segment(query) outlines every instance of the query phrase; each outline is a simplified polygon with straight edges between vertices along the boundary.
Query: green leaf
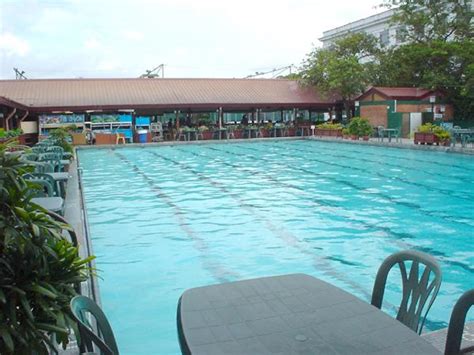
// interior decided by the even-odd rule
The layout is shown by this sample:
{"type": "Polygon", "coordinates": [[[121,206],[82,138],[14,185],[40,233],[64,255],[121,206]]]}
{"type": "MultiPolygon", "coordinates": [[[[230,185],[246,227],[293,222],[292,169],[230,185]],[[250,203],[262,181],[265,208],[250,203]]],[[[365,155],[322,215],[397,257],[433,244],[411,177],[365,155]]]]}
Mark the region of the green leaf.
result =
{"type": "Polygon", "coordinates": [[[31,288],[31,290],[53,299],[57,298],[57,295],[54,293],[50,291],[45,288],[38,285],[33,285],[31,288]]]}
{"type": "Polygon", "coordinates": [[[46,323],[35,323],[38,328],[47,331],[63,333],[68,333],[68,330],[65,328],[46,323]]]}
{"type": "Polygon", "coordinates": [[[2,338],[7,348],[10,352],[13,352],[14,350],[14,345],[13,340],[9,332],[3,327],[1,327],[0,330],[0,335],[2,338]]]}

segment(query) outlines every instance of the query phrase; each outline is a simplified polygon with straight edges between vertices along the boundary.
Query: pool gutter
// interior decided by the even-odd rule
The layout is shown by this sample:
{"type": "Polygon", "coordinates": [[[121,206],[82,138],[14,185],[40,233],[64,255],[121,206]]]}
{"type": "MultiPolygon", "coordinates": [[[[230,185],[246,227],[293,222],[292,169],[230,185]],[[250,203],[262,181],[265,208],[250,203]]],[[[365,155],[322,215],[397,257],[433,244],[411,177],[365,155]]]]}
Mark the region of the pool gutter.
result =
{"type": "MultiPolygon", "coordinates": [[[[64,217],[74,229],[77,235],[79,246],[79,255],[84,258],[94,255],[91,241],[88,221],[87,217],[81,173],[81,169],[79,165],[79,159],[77,155],[77,151],[75,151],[75,160],[72,161],[69,167],[69,173],[70,177],[67,185],[64,217]]],[[[85,295],[93,299],[97,304],[101,305],[97,275],[93,272],[87,281],[81,284],[81,294],[85,295]]],[[[95,260],[92,260],[88,266],[94,271],[96,265],[95,260]]]]}

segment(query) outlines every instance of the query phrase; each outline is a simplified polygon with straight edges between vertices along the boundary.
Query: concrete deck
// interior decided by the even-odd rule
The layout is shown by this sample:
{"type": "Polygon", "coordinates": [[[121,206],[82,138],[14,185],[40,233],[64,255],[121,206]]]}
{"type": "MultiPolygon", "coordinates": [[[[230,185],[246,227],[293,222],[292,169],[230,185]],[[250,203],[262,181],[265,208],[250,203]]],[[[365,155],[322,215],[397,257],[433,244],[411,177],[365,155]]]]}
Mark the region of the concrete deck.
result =
{"type": "MultiPolygon", "coordinates": [[[[434,346],[440,351],[444,353],[445,344],[447,335],[447,328],[445,328],[440,330],[428,333],[422,335],[423,338],[429,342],[434,346]]],[[[470,347],[474,346],[474,322],[470,322],[465,324],[461,345],[461,349],[470,347]]]]}

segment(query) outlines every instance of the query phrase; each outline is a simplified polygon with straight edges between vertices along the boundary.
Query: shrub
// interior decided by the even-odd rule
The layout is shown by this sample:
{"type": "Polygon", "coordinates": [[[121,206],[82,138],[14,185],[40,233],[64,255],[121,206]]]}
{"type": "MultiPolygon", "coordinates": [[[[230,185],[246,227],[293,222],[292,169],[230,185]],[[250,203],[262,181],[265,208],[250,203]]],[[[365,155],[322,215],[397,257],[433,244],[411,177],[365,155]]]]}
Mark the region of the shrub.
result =
{"type": "Polygon", "coordinates": [[[78,254],[78,249],[62,236],[61,231],[69,227],[54,221],[39,207],[30,202],[35,186],[23,180],[22,175],[33,170],[20,160],[18,153],[6,154],[7,145],[0,145],[0,267],[0,354],[46,354],[53,349],[52,335],[65,347],[68,341],[68,330],[76,327],[70,315],[69,301],[75,294],[74,284],[86,280],[90,270],[87,265],[92,258],[81,259],[78,254]]]}
{"type": "Polygon", "coordinates": [[[66,153],[67,152],[71,153],[73,152],[73,148],[70,142],[72,139],[70,132],[70,129],[64,128],[58,128],[56,129],[51,131],[50,136],[55,140],[55,144],[62,147],[66,153]]]}
{"type": "Polygon", "coordinates": [[[316,128],[321,129],[338,130],[342,129],[344,127],[339,123],[324,123],[317,125],[316,128]]]}
{"type": "Polygon", "coordinates": [[[372,133],[373,129],[368,120],[368,119],[360,117],[353,117],[350,122],[348,126],[349,132],[351,135],[360,136],[370,136],[372,133]]]}
{"type": "Polygon", "coordinates": [[[447,140],[451,138],[450,132],[443,128],[439,126],[434,125],[431,123],[427,123],[418,127],[418,132],[423,133],[431,133],[435,134],[438,138],[438,139],[442,141],[447,140]]]}

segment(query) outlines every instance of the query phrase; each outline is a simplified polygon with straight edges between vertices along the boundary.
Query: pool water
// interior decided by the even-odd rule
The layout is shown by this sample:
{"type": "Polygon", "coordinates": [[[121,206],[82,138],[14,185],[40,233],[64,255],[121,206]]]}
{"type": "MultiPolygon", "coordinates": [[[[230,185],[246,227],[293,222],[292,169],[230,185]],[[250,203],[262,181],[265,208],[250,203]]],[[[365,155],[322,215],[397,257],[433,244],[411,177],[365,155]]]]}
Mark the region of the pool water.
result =
{"type": "MultiPolygon", "coordinates": [[[[182,291],[193,287],[255,277],[300,272],[320,278],[346,290],[369,302],[375,275],[382,261],[393,252],[413,248],[433,255],[441,263],[443,278],[440,293],[429,314],[424,330],[434,330],[446,326],[454,303],[463,292],[474,286],[474,156],[305,140],[189,145],[136,148],[79,150],[79,161],[82,168],[85,197],[94,253],[101,278],[99,282],[102,306],[110,321],[123,354],[165,354],[180,353],[176,330],[176,306],[182,291]]],[[[393,306],[401,292],[396,275],[389,279],[386,311],[395,314],[393,306]]]]}

